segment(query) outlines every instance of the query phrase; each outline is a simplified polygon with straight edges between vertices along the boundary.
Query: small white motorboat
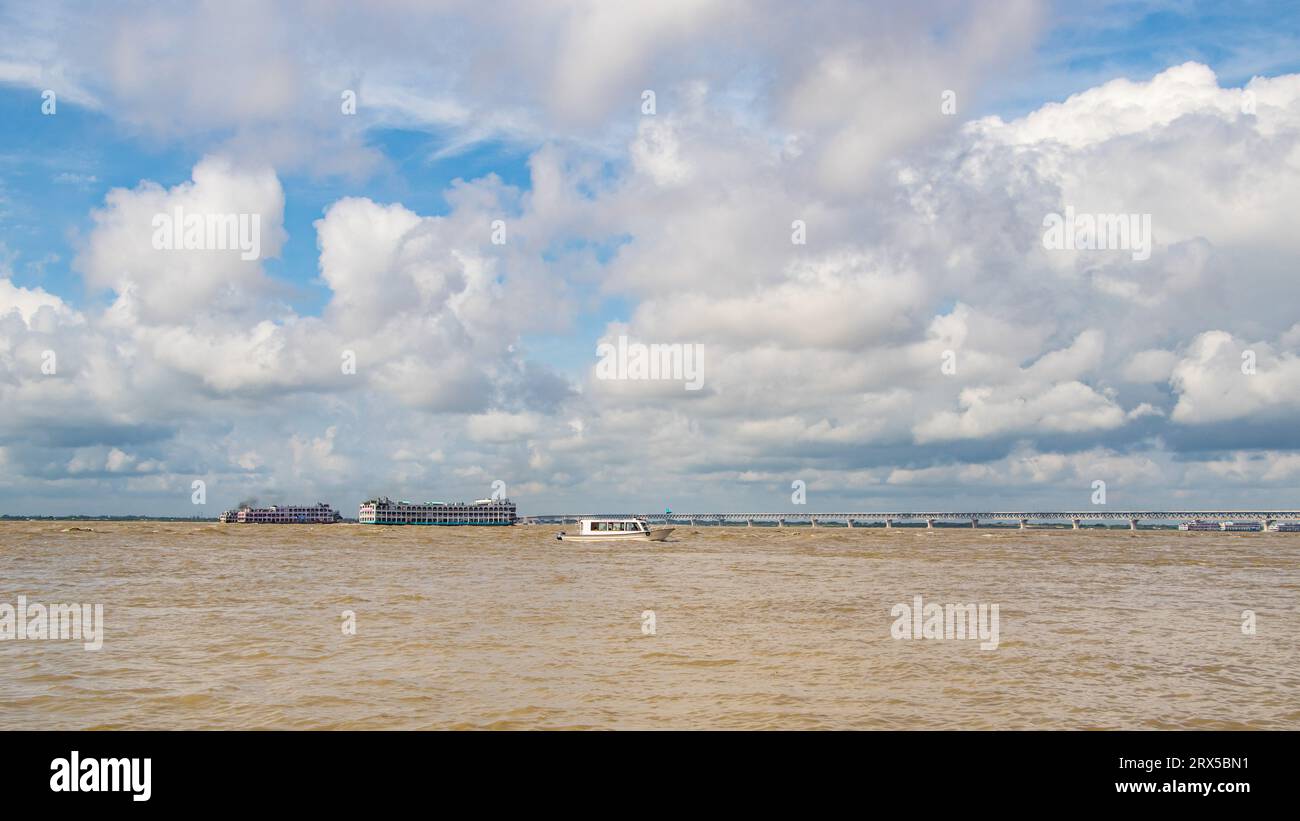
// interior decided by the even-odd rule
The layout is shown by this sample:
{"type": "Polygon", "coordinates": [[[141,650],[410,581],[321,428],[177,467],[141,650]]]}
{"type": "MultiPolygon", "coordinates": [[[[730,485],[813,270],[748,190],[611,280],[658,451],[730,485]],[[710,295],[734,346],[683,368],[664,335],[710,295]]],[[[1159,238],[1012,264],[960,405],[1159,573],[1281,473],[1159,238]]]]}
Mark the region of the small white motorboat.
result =
{"type": "Polygon", "coordinates": [[[663,541],[676,528],[660,528],[650,529],[645,521],[638,519],[615,519],[583,518],[579,521],[580,530],[578,533],[570,534],[562,531],[556,535],[556,540],[581,542],[650,541],[663,541]]]}

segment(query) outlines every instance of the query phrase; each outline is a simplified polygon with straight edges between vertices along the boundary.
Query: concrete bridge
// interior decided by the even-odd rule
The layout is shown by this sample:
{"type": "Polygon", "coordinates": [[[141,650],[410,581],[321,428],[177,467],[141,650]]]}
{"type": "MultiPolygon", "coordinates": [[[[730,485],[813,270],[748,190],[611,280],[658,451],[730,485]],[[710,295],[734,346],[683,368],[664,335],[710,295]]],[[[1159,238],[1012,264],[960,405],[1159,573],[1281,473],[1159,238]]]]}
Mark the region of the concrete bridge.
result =
{"type": "Polygon", "coordinates": [[[1199,520],[1216,521],[1258,521],[1266,528],[1277,520],[1300,520],[1300,510],[1196,510],[1132,511],[1089,510],[1081,511],[879,512],[821,513],[801,512],[759,513],[640,513],[549,514],[519,517],[522,524],[559,524],[575,522],[580,518],[640,518],[652,524],[693,526],[788,526],[845,526],[850,528],[880,522],[886,529],[905,522],[925,522],[927,528],[933,528],[937,522],[963,524],[978,528],[980,522],[1017,522],[1022,530],[1032,523],[1070,522],[1076,530],[1085,522],[1125,521],[1135,531],[1140,522],[1164,522],[1199,520]]]}

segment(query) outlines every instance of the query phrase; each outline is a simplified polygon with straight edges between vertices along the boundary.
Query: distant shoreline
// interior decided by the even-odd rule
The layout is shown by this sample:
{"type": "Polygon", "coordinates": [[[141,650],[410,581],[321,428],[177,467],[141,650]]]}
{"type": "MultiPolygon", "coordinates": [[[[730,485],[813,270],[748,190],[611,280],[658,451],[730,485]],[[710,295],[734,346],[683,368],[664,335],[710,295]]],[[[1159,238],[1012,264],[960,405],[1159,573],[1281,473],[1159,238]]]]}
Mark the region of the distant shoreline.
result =
{"type": "Polygon", "coordinates": [[[129,515],[41,515],[21,515],[5,514],[0,516],[0,521],[162,521],[185,522],[218,522],[217,517],[176,517],[129,515]]]}
{"type": "MultiPolygon", "coordinates": [[[[87,515],[19,515],[5,514],[0,516],[0,522],[11,521],[35,521],[54,522],[69,521],[132,522],[219,523],[219,519],[215,517],[176,517],[133,515],[120,515],[116,516],[108,515],[99,516],[87,515]]],[[[355,519],[345,519],[340,523],[356,523],[355,519]]]]}

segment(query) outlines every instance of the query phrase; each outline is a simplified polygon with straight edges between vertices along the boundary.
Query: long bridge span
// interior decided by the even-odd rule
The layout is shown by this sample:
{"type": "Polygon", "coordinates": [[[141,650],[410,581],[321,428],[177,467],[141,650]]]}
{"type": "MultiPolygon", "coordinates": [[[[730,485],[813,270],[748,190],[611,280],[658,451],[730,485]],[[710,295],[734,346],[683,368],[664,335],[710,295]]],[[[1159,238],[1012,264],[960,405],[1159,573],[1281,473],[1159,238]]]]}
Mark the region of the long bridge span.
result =
{"type": "Polygon", "coordinates": [[[1141,522],[1204,521],[1258,522],[1266,528],[1278,520],[1300,520],[1300,510],[1185,510],[1139,511],[1089,510],[1085,511],[1000,511],[954,512],[947,511],[869,512],[655,513],[612,513],[548,514],[519,517],[519,522],[525,524],[558,524],[575,522],[580,518],[639,518],[653,524],[699,526],[778,526],[839,526],[854,527],[877,523],[891,529],[895,524],[923,522],[931,529],[938,523],[961,523],[977,528],[981,522],[1016,521],[1023,530],[1033,523],[1070,522],[1076,530],[1085,522],[1126,521],[1131,529],[1136,530],[1141,522]]]}

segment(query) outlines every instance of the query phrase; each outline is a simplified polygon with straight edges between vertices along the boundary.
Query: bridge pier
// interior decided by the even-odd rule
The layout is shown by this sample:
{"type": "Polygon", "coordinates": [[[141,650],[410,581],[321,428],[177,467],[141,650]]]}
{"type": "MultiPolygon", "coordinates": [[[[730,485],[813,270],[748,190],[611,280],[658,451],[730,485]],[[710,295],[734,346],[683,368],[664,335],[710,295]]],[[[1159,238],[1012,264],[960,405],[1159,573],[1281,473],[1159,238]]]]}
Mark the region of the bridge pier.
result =
{"type": "Polygon", "coordinates": [[[785,526],[785,521],[782,517],[777,520],[778,528],[784,528],[785,526]]]}
{"type": "Polygon", "coordinates": [[[1080,520],[1075,517],[1072,521],[1072,527],[1075,531],[1080,529],[1080,520]]]}
{"type": "Polygon", "coordinates": [[[1138,530],[1138,519],[1129,519],[1130,526],[1130,530],[1134,531],[1138,530]]]}
{"type": "Polygon", "coordinates": [[[747,519],[746,522],[746,527],[748,527],[752,528],[753,526],[753,520],[751,519],[747,519]]]}
{"type": "Polygon", "coordinates": [[[971,525],[970,525],[972,529],[977,528],[979,520],[973,518],[971,521],[971,525]]]}
{"type": "Polygon", "coordinates": [[[892,529],[893,525],[893,519],[885,519],[885,525],[884,525],[886,529],[892,529]]]}
{"type": "Polygon", "coordinates": [[[1019,519],[1019,529],[1024,530],[1028,529],[1028,519],[1019,519]]]}
{"type": "Polygon", "coordinates": [[[927,519],[927,529],[933,529],[934,527],[934,519],[927,519]]]}
{"type": "Polygon", "coordinates": [[[810,527],[814,528],[817,526],[815,517],[810,517],[810,527]]]}
{"type": "Polygon", "coordinates": [[[854,528],[854,521],[851,517],[846,520],[847,527],[851,529],[854,528]]]}

